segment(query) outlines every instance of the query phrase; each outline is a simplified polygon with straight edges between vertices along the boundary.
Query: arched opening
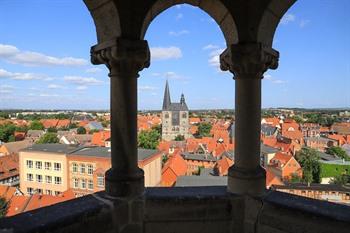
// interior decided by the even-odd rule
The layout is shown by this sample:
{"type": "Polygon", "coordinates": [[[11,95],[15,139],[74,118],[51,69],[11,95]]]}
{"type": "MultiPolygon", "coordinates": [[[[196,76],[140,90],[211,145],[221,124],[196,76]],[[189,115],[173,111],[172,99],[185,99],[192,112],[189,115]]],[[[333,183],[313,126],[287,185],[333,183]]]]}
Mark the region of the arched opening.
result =
{"type": "Polygon", "coordinates": [[[175,5],[186,4],[196,7],[200,8],[214,19],[221,29],[224,35],[227,44],[233,44],[238,43],[238,39],[239,37],[234,20],[231,14],[225,6],[219,1],[216,2],[208,0],[199,1],[189,0],[176,1],[176,3],[172,1],[165,1],[159,0],[154,3],[152,7],[148,12],[145,18],[141,31],[141,39],[144,37],[149,26],[153,19],[157,17],[161,13],[167,9],[175,5]]]}
{"type": "MultiPolygon", "coordinates": [[[[181,4],[169,8],[157,16],[148,29],[145,38],[149,44],[151,52],[151,66],[140,73],[138,96],[139,110],[148,109],[161,110],[164,96],[164,91],[166,80],[169,84],[172,103],[181,103],[180,97],[182,93],[189,109],[190,117],[200,114],[200,110],[209,109],[228,109],[221,112],[223,122],[227,116],[227,124],[231,124],[234,106],[234,81],[231,74],[220,70],[219,56],[226,47],[226,41],[220,28],[213,19],[202,10],[187,4],[181,4]]],[[[198,137],[197,148],[188,152],[192,155],[181,155],[187,162],[188,169],[183,171],[182,176],[195,174],[199,175],[198,171],[203,169],[207,171],[211,168],[212,175],[216,161],[221,159],[223,153],[222,148],[228,148],[227,151],[232,155],[233,145],[229,137],[229,132],[226,138],[223,131],[216,139],[208,131],[207,140],[211,141],[210,147],[198,137]],[[199,154],[198,161],[189,157],[195,157],[199,154]],[[212,143],[216,146],[211,147],[212,143]]],[[[181,134],[183,125],[173,126],[175,116],[174,112],[163,110],[164,118],[162,119],[163,127],[163,138],[165,142],[170,140],[167,135],[173,134],[173,141],[177,133],[181,134]],[[169,127],[164,127],[165,122],[169,123],[169,127]]],[[[178,114],[180,121],[186,118],[187,130],[198,127],[198,123],[190,123],[187,114],[178,114]]],[[[191,142],[187,139],[197,137],[195,132],[187,132],[185,138],[181,138],[184,144],[191,142]]],[[[166,156],[173,156],[174,148],[169,148],[170,153],[166,156]]],[[[218,180],[224,180],[227,178],[217,176],[218,180]]],[[[164,186],[174,185],[174,181],[172,184],[164,184],[164,186]]],[[[185,146],[183,150],[187,153],[185,146]]]]}

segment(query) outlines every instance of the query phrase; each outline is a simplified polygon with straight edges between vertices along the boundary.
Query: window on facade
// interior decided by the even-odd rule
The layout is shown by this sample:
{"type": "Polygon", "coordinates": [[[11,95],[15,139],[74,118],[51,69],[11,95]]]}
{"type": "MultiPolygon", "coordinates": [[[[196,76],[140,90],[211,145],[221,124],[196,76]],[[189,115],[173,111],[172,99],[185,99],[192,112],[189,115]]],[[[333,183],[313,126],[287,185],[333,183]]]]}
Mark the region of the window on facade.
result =
{"type": "Polygon", "coordinates": [[[36,161],[35,164],[36,165],[36,169],[42,169],[42,162],[40,161],[36,161]]]}
{"type": "Polygon", "coordinates": [[[78,171],[78,165],[75,163],[73,163],[72,166],[72,171],[73,173],[77,173],[78,171]]]}
{"type": "Polygon", "coordinates": [[[28,173],[27,176],[27,181],[33,181],[33,174],[28,173]]]}
{"type": "Polygon", "coordinates": [[[32,189],[34,188],[28,187],[27,188],[27,193],[28,195],[32,195],[34,190],[32,189]]]}
{"type": "Polygon", "coordinates": [[[182,115],[182,118],[186,118],[187,116],[186,112],[185,114],[184,112],[182,115]]]}
{"type": "Polygon", "coordinates": [[[85,174],[85,164],[80,164],[80,172],[81,174],[85,174]]]}
{"type": "Polygon", "coordinates": [[[73,187],[75,188],[79,188],[79,179],[75,178],[73,180],[73,187]]]}
{"type": "Polygon", "coordinates": [[[87,171],[89,175],[93,175],[93,165],[90,165],[90,163],[87,167],[87,171]]]}
{"type": "Polygon", "coordinates": [[[26,160],[27,169],[28,168],[33,168],[33,161],[31,160],[26,160]]]}
{"type": "Polygon", "coordinates": [[[86,180],[85,179],[81,179],[81,187],[82,189],[86,189],[86,180]]]}
{"type": "Polygon", "coordinates": [[[37,191],[36,189],[37,194],[43,194],[43,189],[38,188],[37,191]]]}
{"type": "Polygon", "coordinates": [[[42,179],[42,175],[37,174],[36,177],[36,181],[41,183],[43,180],[42,179]]]}
{"type": "Polygon", "coordinates": [[[52,183],[52,176],[45,176],[45,182],[49,184],[52,183]]]}
{"type": "Polygon", "coordinates": [[[62,178],[60,177],[56,177],[54,178],[55,180],[55,184],[57,185],[62,184],[62,178]]]}
{"type": "Polygon", "coordinates": [[[105,178],[103,174],[98,174],[97,177],[97,186],[100,187],[104,187],[105,185],[105,178]]]}
{"type": "Polygon", "coordinates": [[[57,196],[61,194],[61,192],[59,191],[55,191],[55,195],[57,196]]]}
{"type": "Polygon", "coordinates": [[[45,170],[51,170],[51,162],[45,162],[44,165],[45,170]]]}
{"type": "Polygon", "coordinates": [[[88,180],[88,188],[89,190],[93,190],[93,180],[88,180]]]}
{"type": "Polygon", "coordinates": [[[52,195],[52,190],[47,190],[46,189],[45,194],[50,195],[52,195]]]}
{"type": "Polygon", "coordinates": [[[54,170],[56,171],[60,171],[61,169],[61,163],[54,163],[54,170]]]}
{"type": "Polygon", "coordinates": [[[169,118],[169,114],[167,112],[165,115],[165,118],[169,118]]]}

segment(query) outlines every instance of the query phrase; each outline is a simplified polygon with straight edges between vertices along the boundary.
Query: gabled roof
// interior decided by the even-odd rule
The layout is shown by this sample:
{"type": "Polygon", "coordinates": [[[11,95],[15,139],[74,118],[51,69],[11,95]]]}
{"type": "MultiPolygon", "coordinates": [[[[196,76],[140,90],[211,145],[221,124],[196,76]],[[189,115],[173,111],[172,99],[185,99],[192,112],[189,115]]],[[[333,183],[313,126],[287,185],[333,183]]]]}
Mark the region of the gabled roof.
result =
{"type": "Polygon", "coordinates": [[[0,146],[1,147],[5,147],[9,153],[10,154],[16,154],[21,150],[27,147],[33,145],[31,144],[33,143],[28,140],[22,140],[24,141],[20,141],[5,143],[0,146]]]}
{"type": "Polygon", "coordinates": [[[174,154],[174,155],[170,157],[164,166],[162,170],[162,175],[167,169],[171,169],[177,177],[180,176],[185,175],[187,171],[187,164],[183,158],[178,154],[174,154]]]}
{"type": "Polygon", "coordinates": [[[14,195],[15,197],[16,191],[17,193],[17,188],[5,185],[0,185],[0,197],[5,198],[6,201],[10,201],[11,200],[14,195]]]}
{"type": "Polygon", "coordinates": [[[55,204],[61,202],[67,201],[75,198],[74,192],[70,189],[58,196],[44,195],[36,194],[29,196],[15,196],[11,199],[10,204],[7,215],[5,216],[11,216],[32,210],[55,204]]]}

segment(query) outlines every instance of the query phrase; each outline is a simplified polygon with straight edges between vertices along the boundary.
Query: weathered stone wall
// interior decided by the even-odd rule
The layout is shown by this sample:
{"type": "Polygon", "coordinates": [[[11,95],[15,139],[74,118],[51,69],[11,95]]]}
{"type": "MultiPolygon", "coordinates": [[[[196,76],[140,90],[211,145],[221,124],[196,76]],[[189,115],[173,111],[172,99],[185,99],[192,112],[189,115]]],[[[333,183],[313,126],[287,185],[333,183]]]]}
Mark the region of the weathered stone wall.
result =
{"type": "Polygon", "coordinates": [[[197,187],[175,188],[150,188],[146,190],[144,202],[140,198],[136,201],[126,201],[108,199],[103,192],[62,203],[0,220],[0,232],[57,232],[61,233],[80,232],[88,233],[97,232],[134,232],[135,226],[127,228],[123,223],[138,221],[143,215],[143,232],[158,233],[181,233],[185,232],[198,233],[228,232],[235,233],[251,233],[255,232],[266,233],[348,233],[350,228],[350,207],[272,191],[261,198],[254,198],[228,194],[226,187],[197,187]],[[141,212],[133,213],[133,208],[138,209],[144,203],[144,216],[141,212]]]}

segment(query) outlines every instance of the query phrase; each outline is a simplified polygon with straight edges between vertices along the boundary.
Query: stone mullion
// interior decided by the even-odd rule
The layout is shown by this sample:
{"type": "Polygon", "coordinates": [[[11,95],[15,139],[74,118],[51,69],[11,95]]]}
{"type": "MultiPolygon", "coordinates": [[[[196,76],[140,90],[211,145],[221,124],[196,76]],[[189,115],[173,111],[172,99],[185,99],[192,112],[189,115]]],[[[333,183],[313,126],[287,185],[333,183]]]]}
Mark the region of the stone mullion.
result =
{"type": "Polygon", "coordinates": [[[258,196],[264,193],[265,189],[265,171],[260,165],[260,158],[261,104],[261,80],[265,71],[270,68],[275,70],[278,65],[278,52],[270,48],[265,48],[259,43],[243,43],[232,45],[221,54],[221,69],[228,70],[234,74],[234,79],[236,80],[235,91],[235,154],[234,165],[230,167],[228,175],[228,191],[239,194],[246,194],[258,196]]]}
{"type": "Polygon", "coordinates": [[[143,195],[144,185],[143,171],[138,168],[137,149],[137,82],[138,72],[144,68],[149,66],[149,59],[150,55],[148,45],[146,41],[139,40],[134,41],[118,38],[93,47],[91,49],[92,63],[97,64],[105,64],[109,69],[110,84],[111,122],[111,161],[112,165],[111,169],[106,172],[106,191],[110,196],[117,197],[130,197],[143,195]]]}

